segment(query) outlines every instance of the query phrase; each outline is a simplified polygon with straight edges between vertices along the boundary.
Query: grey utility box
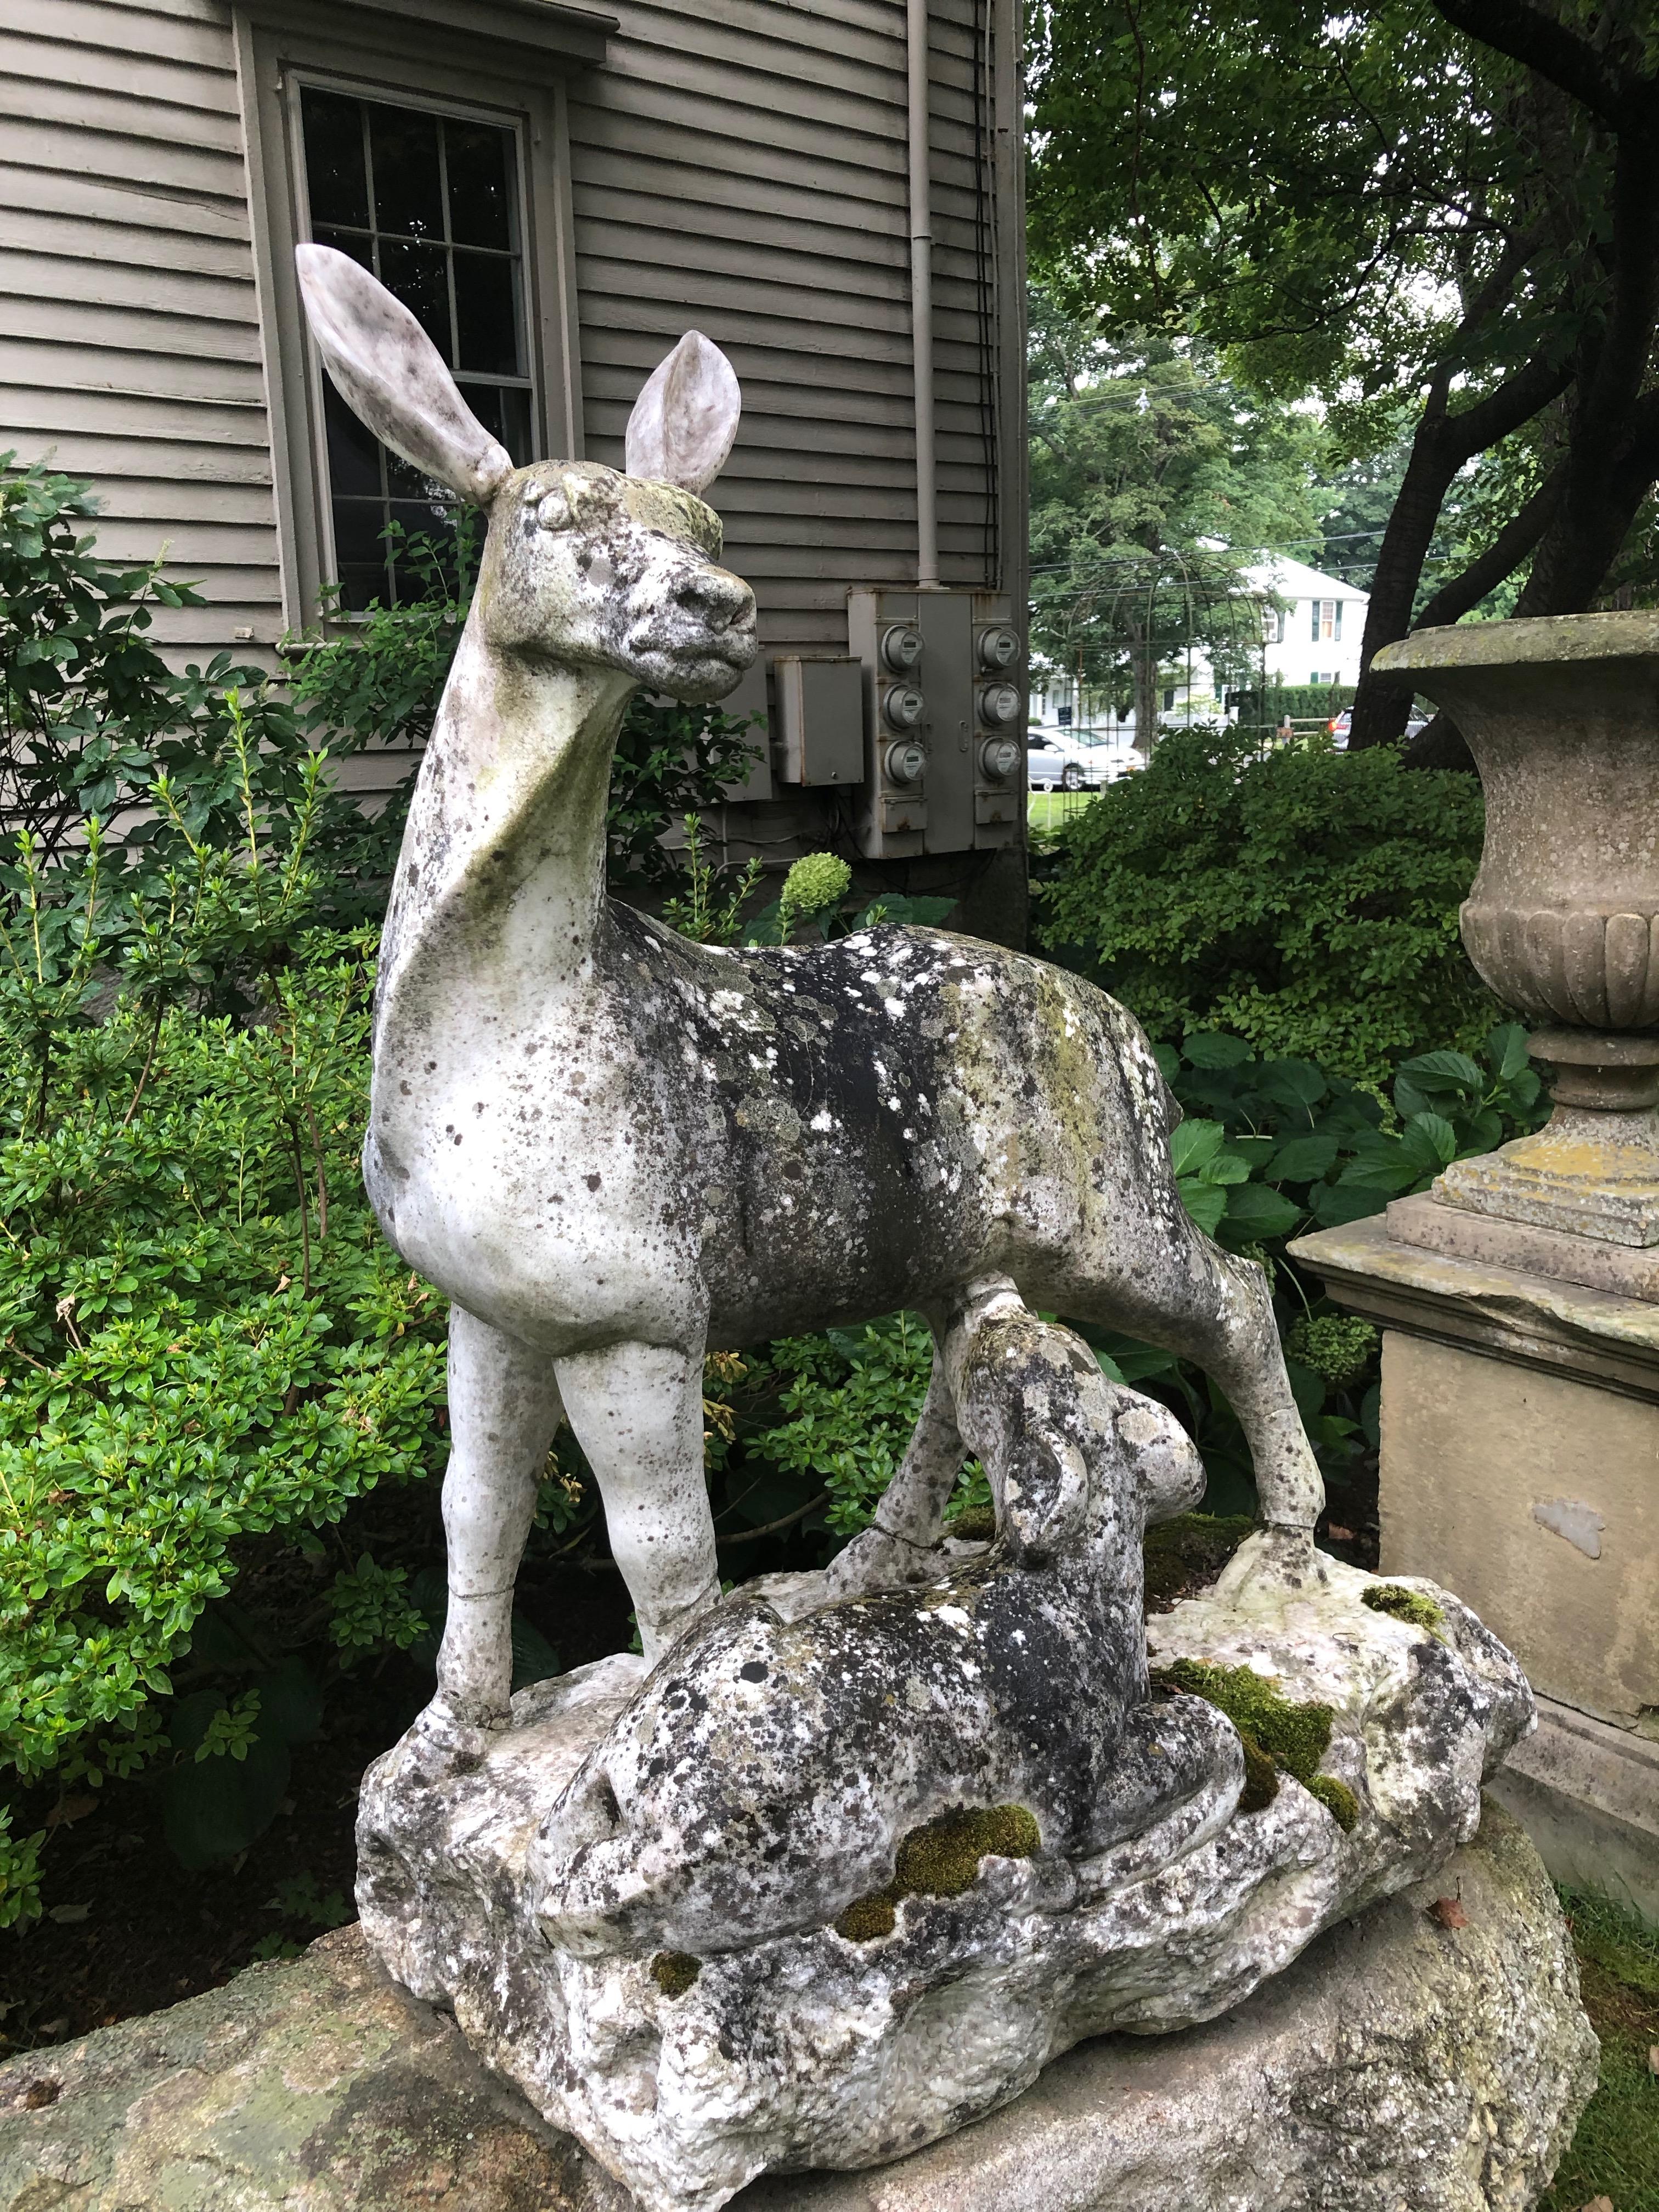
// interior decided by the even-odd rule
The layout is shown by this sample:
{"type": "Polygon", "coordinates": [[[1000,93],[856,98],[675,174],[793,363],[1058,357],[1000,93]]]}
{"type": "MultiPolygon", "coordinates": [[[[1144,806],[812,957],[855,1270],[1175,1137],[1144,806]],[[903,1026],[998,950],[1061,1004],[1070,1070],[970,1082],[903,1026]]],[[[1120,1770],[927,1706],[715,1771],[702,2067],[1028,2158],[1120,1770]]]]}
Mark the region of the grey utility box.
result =
{"type": "Polygon", "coordinates": [[[777,776],[782,783],[802,786],[856,786],[865,773],[863,674],[860,663],[854,658],[778,655],[771,662],[775,727],[778,742],[777,776]]]}

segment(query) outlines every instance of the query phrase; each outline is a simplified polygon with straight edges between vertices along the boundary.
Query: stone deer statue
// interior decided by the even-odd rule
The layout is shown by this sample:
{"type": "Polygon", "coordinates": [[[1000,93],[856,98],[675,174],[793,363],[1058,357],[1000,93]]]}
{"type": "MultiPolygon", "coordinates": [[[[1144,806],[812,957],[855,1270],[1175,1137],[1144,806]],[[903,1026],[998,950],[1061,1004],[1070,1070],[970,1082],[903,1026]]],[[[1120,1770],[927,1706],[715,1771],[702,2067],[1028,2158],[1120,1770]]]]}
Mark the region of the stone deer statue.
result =
{"type": "MultiPolygon", "coordinates": [[[[626,702],[639,685],[691,702],[729,693],[757,650],[752,592],[720,564],[721,524],[700,497],[729,455],[740,409],[736,378],[718,349],[690,331],[645,384],[627,432],[627,471],[562,459],[519,467],[476,420],[416,320],[355,261],[313,244],[297,249],[302,293],[324,362],[343,397],[381,441],[489,516],[476,594],[416,784],[382,943],[365,1184],[388,1240],[453,1301],[449,1382],[452,1454],[442,1491],[451,1598],[426,1737],[452,1746],[506,1716],[512,1590],[550,1443],[567,1419],[599,1479],[611,1546],[652,1661],[719,1599],[715,1545],[702,1464],[703,1355],[911,1307],[935,1326],[984,1277],[1008,1277],[1030,1304],[1121,1328],[1195,1358],[1224,1389],[1249,1434],[1264,1514],[1292,1553],[1307,1547],[1323,1492],[1286,1380],[1264,1273],[1200,1234],[1176,1195],[1166,1140],[1175,1111],[1143,1036],[1126,1012],[1086,982],[1011,951],[934,931],[885,927],[817,946],[736,951],[695,944],[605,895],[605,814],[611,755],[626,702]]],[[[934,1540],[963,1453],[945,1362],[938,1357],[921,1422],[876,1524],[836,1565],[841,1589],[902,1583],[934,1540]]]]}

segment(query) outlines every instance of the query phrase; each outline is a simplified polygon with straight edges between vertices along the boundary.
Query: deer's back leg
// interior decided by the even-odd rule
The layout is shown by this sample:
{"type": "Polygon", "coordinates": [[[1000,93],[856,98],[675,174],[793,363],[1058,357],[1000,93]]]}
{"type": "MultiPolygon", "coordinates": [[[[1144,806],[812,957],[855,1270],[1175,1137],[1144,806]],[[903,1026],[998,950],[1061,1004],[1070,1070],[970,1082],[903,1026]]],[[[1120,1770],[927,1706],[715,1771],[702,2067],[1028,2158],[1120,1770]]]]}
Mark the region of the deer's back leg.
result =
{"type": "Polygon", "coordinates": [[[443,1484],[442,1507],[447,1550],[448,1610],[438,1659],[438,1714],[473,1728],[498,1724],[507,1713],[512,1674],[510,1622],[517,1570],[533,1518],[538,1479],[562,1413],[551,1361],[456,1306],[452,1308],[448,1359],[448,1391],[452,1450],[443,1484]]]}
{"type": "Polygon", "coordinates": [[[1259,1263],[1226,1252],[1190,1224],[1182,1213],[1182,1230],[1174,1238],[1150,1215],[1137,1251],[1116,1254],[1118,1265],[1064,1305],[1082,1317],[1121,1329],[1195,1361],[1217,1382],[1235,1410],[1249,1444],[1262,1516],[1269,1527],[1310,1537],[1324,1502],[1323,1482],[1291,1389],[1273,1313],[1268,1277],[1259,1263]]]}
{"type": "Polygon", "coordinates": [[[652,1664],[687,1626],[718,1601],[720,1594],[714,1531],[704,1470],[702,1416],[702,1344],[690,1350],[629,1342],[567,1357],[556,1364],[566,1415],[599,1480],[612,1554],[633,1599],[645,1656],[652,1664]]]}

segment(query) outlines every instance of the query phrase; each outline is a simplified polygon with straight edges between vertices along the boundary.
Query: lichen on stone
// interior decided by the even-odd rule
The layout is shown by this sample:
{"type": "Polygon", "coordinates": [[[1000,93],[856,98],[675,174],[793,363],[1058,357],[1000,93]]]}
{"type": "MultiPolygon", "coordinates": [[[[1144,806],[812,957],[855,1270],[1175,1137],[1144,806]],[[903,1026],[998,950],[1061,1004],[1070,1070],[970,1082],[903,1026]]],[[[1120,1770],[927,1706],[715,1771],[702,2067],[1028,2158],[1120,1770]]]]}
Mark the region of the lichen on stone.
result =
{"type": "Polygon", "coordinates": [[[899,1844],[894,1881],[884,1889],[854,1900],[834,1923],[836,1932],[850,1942],[873,1942],[894,1932],[896,1904],[905,1896],[953,1897],[963,1894],[975,1883],[983,1857],[1032,1858],[1042,1845],[1036,1818],[1025,1808],[1015,1803],[985,1808],[956,1808],[908,1833],[899,1844]]]}
{"type": "Polygon", "coordinates": [[[1426,1595],[1392,1583],[1376,1583],[1362,1592],[1362,1603],[1370,1609],[1438,1636],[1446,1619],[1443,1608],[1426,1595]]]}
{"type": "Polygon", "coordinates": [[[1297,1704],[1284,1698],[1267,1679],[1249,1666],[1223,1667],[1181,1657],[1152,1677],[1159,1686],[1200,1697],[1226,1715],[1238,1731],[1244,1753],[1246,1776],[1238,1810],[1248,1813],[1264,1809],[1278,1795],[1277,1772],[1289,1773],[1324,1805],[1345,1832],[1350,1832],[1358,1820],[1359,1802],[1346,1784],[1319,1772],[1319,1763],[1328,1749],[1334,1718],[1332,1708],[1316,1701],[1297,1704]]]}
{"type": "Polygon", "coordinates": [[[702,1961],[689,1954],[674,1951],[663,1951],[655,1954],[651,1962],[650,1972],[658,1986],[667,1997],[677,1998],[689,1991],[700,1976],[702,1961]]]}

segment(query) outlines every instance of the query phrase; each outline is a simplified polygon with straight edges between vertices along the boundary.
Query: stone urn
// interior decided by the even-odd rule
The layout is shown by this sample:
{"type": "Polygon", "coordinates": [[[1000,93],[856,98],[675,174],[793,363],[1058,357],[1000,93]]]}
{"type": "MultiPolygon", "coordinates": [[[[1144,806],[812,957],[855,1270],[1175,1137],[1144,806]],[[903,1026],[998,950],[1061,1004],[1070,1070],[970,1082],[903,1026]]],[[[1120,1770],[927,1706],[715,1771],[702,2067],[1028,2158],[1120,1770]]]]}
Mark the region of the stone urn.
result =
{"type": "Polygon", "coordinates": [[[1546,1067],[1555,1110],[1546,1129],[1483,1158],[1455,1163],[1434,1186],[1443,1203],[1633,1247],[1659,1244],[1659,612],[1632,611],[1461,625],[1423,631],[1382,650],[1373,665],[1380,675],[1405,678],[1453,717],[1474,755],[1486,793],[1486,822],[1481,866],[1461,915],[1463,941],[1475,969],[1499,1000],[1540,1024],[1528,1048],[1546,1067]]]}

